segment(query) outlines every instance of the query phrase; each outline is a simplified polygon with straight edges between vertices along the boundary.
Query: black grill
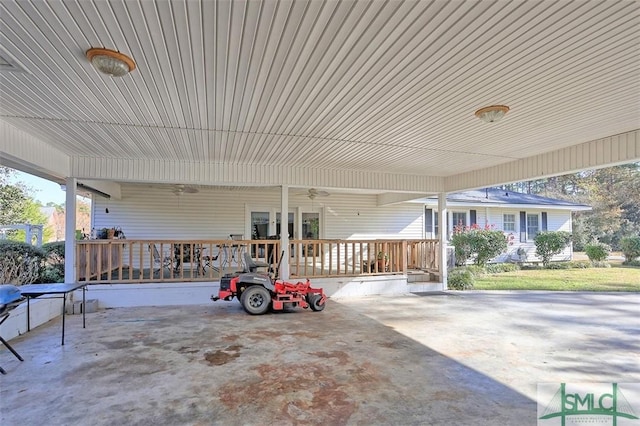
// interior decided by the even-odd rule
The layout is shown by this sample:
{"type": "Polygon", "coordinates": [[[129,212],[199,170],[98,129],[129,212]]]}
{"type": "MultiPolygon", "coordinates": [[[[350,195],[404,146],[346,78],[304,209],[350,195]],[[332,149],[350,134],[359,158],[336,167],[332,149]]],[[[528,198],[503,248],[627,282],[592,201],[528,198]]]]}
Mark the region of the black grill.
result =
{"type": "Polygon", "coordinates": [[[19,305],[25,298],[22,296],[20,291],[18,287],[13,285],[8,285],[0,285],[0,315],[13,309],[19,305]]]}
{"type": "MultiPolygon", "coordinates": [[[[15,308],[25,299],[22,295],[19,288],[13,285],[0,285],[0,325],[8,318],[11,310],[15,308]]],[[[21,362],[23,359],[5,339],[0,336],[0,342],[6,346],[21,362]]],[[[6,374],[6,371],[0,366],[0,374],[6,374]]]]}

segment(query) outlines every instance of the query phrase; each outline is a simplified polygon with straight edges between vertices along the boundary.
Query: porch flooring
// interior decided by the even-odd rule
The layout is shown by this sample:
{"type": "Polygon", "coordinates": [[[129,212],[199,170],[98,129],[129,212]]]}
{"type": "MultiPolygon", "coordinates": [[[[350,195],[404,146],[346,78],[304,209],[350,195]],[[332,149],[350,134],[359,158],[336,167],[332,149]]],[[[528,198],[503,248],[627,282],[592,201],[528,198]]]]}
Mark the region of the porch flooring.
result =
{"type": "Polygon", "coordinates": [[[536,425],[536,385],[541,382],[640,382],[640,345],[638,341],[640,294],[516,292],[447,292],[423,297],[417,295],[329,300],[325,310],[318,313],[299,309],[256,317],[247,315],[236,301],[211,303],[197,306],[118,308],[87,314],[87,328],[83,330],[81,315],[68,316],[65,346],[60,345],[60,317],[11,341],[12,346],[26,359],[22,363],[4,348],[0,348],[0,363],[8,374],[0,378],[0,424],[7,426],[29,424],[66,425],[292,425],[296,424],[351,425],[498,425],[536,425]]]}

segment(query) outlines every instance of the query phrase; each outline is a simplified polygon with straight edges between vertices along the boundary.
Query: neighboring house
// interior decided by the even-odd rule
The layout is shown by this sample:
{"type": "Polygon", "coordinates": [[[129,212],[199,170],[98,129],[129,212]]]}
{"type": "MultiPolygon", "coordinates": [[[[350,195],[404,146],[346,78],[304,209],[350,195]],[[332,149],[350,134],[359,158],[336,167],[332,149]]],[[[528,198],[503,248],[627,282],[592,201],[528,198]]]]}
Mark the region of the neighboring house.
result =
{"type": "MultiPolygon", "coordinates": [[[[477,225],[481,227],[487,226],[504,232],[508,240],[507,253],[496,258],[495,262],[531,262],[540,260],[535,254],[536,248],[534,242],[535,235],[542,231],[561,231],[572,232],[572,211],[591,211],[591,206],[534,195],[496,189],[484,189],[480,190],[468,191],[448,195],[447,200],[448,219],[447,226],[447,235],[450,236],[455,225],[468,226],[477,225]]],[[[421,201],[425,203],[425,238],[438,238],[440,230],[437,212],[437,199],[429,198],[421,201]]],[[[553,257],[552,261],[570,260],[572,256],[572,246],[570,245],[561,253],[553,257]]]]}
{"type": "Polygon", "coordinates": [[[64,231],[65,231],[64,226],[64,213],[59,211],[53,206],[40,206],[40,212],[45,216],[47,220],[45,224],[45,228],[51,229],[52,233],[50,240],[44,242],[59,241],[63,241],[65,236],[64,231]]]}

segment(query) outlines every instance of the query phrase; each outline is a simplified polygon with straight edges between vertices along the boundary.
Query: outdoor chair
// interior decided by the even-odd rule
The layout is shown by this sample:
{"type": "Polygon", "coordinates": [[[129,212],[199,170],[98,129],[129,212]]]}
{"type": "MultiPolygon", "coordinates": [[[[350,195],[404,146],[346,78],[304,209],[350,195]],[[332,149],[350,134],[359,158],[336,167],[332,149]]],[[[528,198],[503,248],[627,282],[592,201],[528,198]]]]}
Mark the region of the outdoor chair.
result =
{"type": "Polygon", "coordinates": [[[204,275],[206,272],[206,268],[210,268],[217,272],[219,272],[220,271],[218,267],[214,266],[214,262],[218,259],[220,254],[215,255],[211,254],[204,254],[204,252],[208,249],[203,247],[202,252],[201,261],[200,259],[202,274],[204,275]]]}
{"type": "MultiPolygon", "coordinates": [[[[171,271],[173,268],[173,257],[168,255],[161,255],[158,250],[156,244],[149,244],[149,252],[151,253],[154,267],[153,272],[154,278],[156,274],[165,269],[169,269],[171,271]]],[[[160,274],[157,275],[160,277],[160,274]]]]}

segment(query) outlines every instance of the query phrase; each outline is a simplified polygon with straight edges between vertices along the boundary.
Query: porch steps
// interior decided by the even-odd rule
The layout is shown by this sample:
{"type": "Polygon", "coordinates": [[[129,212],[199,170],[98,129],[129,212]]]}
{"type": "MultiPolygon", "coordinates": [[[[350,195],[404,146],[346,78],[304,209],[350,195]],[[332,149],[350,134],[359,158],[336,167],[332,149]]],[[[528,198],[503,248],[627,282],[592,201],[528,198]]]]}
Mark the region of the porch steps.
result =
{"type": "Polygon", "coordinates": [[[429,271],[419,270],[411,270],[407,272],[407,283],[409,284],[431,282],[438,282],[438,275],[433,273],[429,271]]]}

